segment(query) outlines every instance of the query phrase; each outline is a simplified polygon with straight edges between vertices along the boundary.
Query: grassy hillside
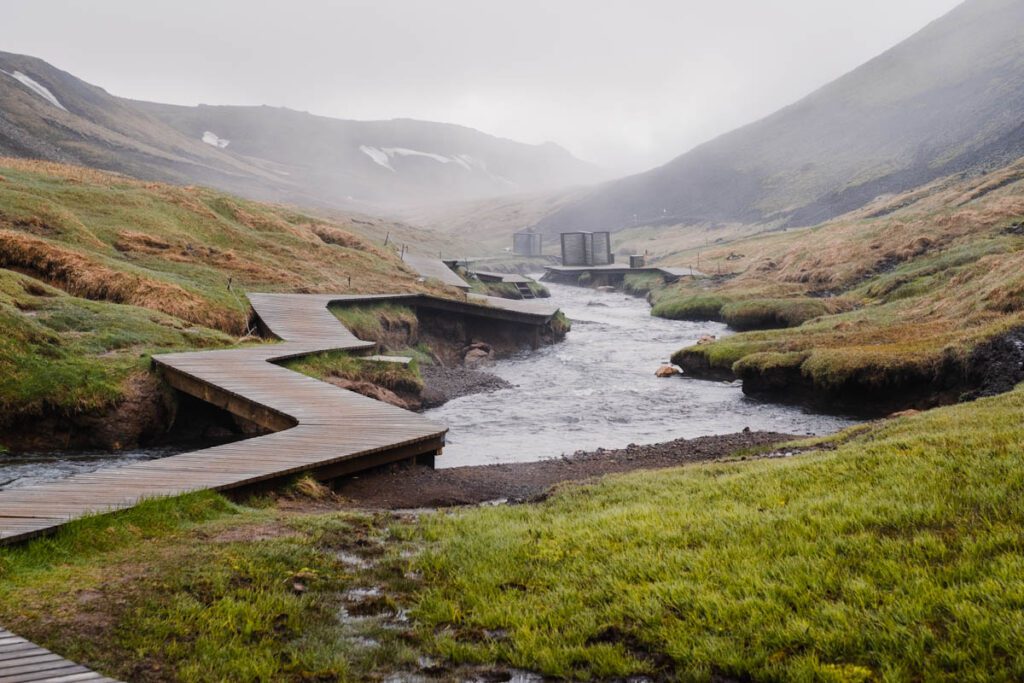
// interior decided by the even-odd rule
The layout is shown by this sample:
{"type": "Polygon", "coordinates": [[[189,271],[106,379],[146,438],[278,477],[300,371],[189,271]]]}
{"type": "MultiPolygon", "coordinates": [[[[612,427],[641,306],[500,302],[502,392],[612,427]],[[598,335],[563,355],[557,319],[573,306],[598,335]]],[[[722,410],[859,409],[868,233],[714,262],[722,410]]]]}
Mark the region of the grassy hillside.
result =
{"type": "Polygon", "coordinates": [[[251,508],[233,506],[212,494],[149,503],[123,514],[75,522],[52,539],[0,552],[0,622],[100,670],[135,680],[373,680],[401,671],[456,680],[478,679],[510,667],[581,680],[625,678],[632,675],[684,680],[933,681],[1018,680],[1024,677],[1024,627],[1020,607],[1024,577],[1024,388],[1002,396],[855,429],[788,458],[740,460],[626,475],[561,488],[543,502],[403,516],[329,513],[330,495],[303,484],[296,488],[320,497],[297,515],[287,493],[280,507],[261,499],[251,508]]]}
{"type": "Polygon", "coordinates": [[[135,398],[153,405],[155,387],[148,375],[148,354],[159,351],[230,345],[248,332],[246,291],[348,292],[402,292],[427,290],[393,253],[345,229],[347,224],[310,217],[287,208],[254,203],[209,190],[141,182],[117,175],[54,164],[0,158],[0,313],[4,331],[0,346],[0,444],[21,438],[29,421],[43,426],[45,417],[60,423],[135,405],[135,398]]]}
{"type": "MultiPolygon", "coordinates": [[[[979,389],[989,381],[985,345],[1024,325],[1024,163],[972,179],[952,177],[910,193],[882,198],[860,211],[811,229],[777,232],[701,250],[701,269],[722,276],[665,287],[652,293],[653,314],[669,317],[724,320],[737,329],[785,328],[741,334],[679,352],[674,359],[694,374],[734,373],[744,379],[748,389],[794,399],[817,398],[861,407],[878,400],[878,411],[913,403],[956,400],[961,392],[979,389]]],[[[665,259],[679,263],[694,263],[696,255],[693,250],[665,259]]],[[[1007,367],[1008,386],[1013,386],[1015,368],[1007,367]]]]}

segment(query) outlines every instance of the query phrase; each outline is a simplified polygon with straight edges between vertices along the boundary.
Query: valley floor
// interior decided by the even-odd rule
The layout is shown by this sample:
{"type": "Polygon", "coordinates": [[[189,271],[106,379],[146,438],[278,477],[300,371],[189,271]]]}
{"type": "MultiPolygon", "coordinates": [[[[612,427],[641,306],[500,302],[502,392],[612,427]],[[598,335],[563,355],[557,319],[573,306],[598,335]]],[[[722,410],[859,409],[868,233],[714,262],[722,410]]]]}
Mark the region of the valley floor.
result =
{"type": "MultiPolygon", "coordinates": [[[[405,474],[388,473],[350,482],[335,494],[303,480],[279,495],[232,503],[211,493],[149,503],[123,514],[77,521],[55,537],[1,552],[0,622],[70,658],[130,680],[383,680],[399,672],[407,680],[503,679],[520,670],[554,677],[619,679],[634,675],[683,680],[1014,680],[1024,677],[1024,447],[1024,387],[997,397],[859,427],[827,439],[761,450],[799,453],[782,459],[752,457],[621,474],[557,486],[531,503],[407,512],[343,509],[356,504],[395,506],[373,492],[405,474]]],[[[580,456],[612,463],[629,457],[627,452],[580,456]]],[[[738,445],[775,442],[747,434],[738,445]]]]}

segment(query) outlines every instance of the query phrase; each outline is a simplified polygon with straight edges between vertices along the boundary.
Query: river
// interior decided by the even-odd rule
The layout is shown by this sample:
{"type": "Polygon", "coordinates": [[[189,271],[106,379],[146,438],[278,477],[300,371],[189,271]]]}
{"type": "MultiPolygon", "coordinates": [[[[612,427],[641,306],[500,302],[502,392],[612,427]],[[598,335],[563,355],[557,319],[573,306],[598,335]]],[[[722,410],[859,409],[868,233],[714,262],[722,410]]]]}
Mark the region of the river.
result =
{"type": "Polygon", "coordinates": [[[741,431],[746,428],[806,435],[830,433],[856,423],[848,419],[811,413],[795,407],[760,402],[744,396],[738,382],[731,383],[678,378],[656,378],[654,372],[677,349],[693,344],[703,335],[723,336],[730,332],[720,323],[672,321],[650,316],[650,306],[642,299],[617,292],[606,292],[549,283],[552,299],[572,321],[572,330],[563,342],[497,362],[486,369],[514,384],[514,388],[458,398],[425,414],[451,427],[444,453],[437,461],[439,467],[534,461],[601,447],[612,448],[741,431]]]}
{"type": "MultiPolygon", "coordinates": [[[[657,379],[653,372],[677,349],[691,344],[705,334],[721,336],[729,332],[722,324],[672,321],[651,317],[645,300],[623,294],[550,284],[553,299],[574,323],[564,342],[497,362],[486,369],[516,385],[512,388],[456,399],[425,414],[451,427],[444,455],[437,460],[439,467],[534,461],[599,447],[612,448],[741,431],[745,427],[804,435],[829,433],[855,423],[849,419],[808,413],[798,408],[759,402],[745,397],[738,384],[677,378],[657,379]]],[[[211,444],[182,445],[107,453],[101,452],[0,455],[0,489],[53,480],[106,467],[167,456],[211,444]]]]}

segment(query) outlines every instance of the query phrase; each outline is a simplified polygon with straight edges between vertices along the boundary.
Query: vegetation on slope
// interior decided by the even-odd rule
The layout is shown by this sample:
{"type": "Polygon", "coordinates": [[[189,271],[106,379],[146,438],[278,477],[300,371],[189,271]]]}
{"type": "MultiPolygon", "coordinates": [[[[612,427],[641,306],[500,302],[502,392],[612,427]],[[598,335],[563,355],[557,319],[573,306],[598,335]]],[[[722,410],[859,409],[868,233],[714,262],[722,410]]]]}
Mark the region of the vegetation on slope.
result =
{"type": "Polygon", "coordinates": [[[692,374],[741,376],[747,390],[826,404],[878,404],[879,411],[903,404],[956,400],[960,393],[980,389],[986,369],[979,358],[994,341],[1024,325],[1024,163],[1001,171],[970,180],[950,179],[910,195],[884,198],[861,212],[809,230],[775,233],[737,242],[705,252],[702,259],[730,274],[724,277],[685,281],[653,291],[653,314],[667,317],[722,320],[738,330],[783,328],[737,335],[678,352],[673,359],[692,374]]]}
{"type": "MultiPolygon", "coordinates": [[[[79,424],[83,418],[115,409],[141,392],[150,404],[160,400],[156,384],[148,375],[148,355],[155,352],[230,345],[249,330],[247,291],[274,291],[378,293],[428,291],[394,254],[323,220],[306,216],[287,208],[254,203],[209,190],[146,183],[113,174],[47,163],[5,159],[0,160],[0,315],[5,333],[0,346],[0,441],[10,446],[31,445],[29,423],[53,432],[53,423],[44,428],[42,418],[79,424]]],[[[122,433],[67,434],[68,444],[87,445],[73,440],[95,436],[103,446],[127,446],[146,429],[128,424],[122,433]]],[[[143,419],[152,423],[154,407],[150,405],[143,419]]]]}
{"type": "MultiPolygon", "coordinates": [[[[400,671],[456,672],[459,664],[524,668],[552,676],[585,679],[667,675],[691,681],[727,677],[745,680],[1015,680],[1024,676],[1024,624],[1019,607],[1024,583],[1024,386],[1008,394],[876,424],[803,446],[811,451],[794,457],[730,461],[612,477],[582,485],[562,487],[544,502],[405,517],[287,513],[288,506],[237,508],[210,494],[144,505],[126,513],[76,522],[52,538],[0,551],[0,623],[110,673],[132,678],[255,680],[363,679],[400,671]]],[[[314,508],[331,506],[325,493],[314,508]]]]}

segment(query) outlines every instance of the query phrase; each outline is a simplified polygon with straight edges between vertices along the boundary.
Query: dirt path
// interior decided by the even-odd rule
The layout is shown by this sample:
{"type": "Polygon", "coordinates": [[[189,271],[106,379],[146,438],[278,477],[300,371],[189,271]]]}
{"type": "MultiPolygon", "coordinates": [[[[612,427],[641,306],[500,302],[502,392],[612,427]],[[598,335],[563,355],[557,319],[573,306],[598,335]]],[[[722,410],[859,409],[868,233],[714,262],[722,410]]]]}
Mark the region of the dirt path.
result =
{"type": "Polygon", "coordinates": [[[767,446],[798,438],[791,435],[769,432],[744,432],[643,446],[630,446],[624,449],[581,452],[562,458],[538,462],[438,469],[408,466],[394,466],[347,477],[335,489],[346,507],[388,509],[439,507],[474,504],[501,499],[517,502],[533,500],[544,496],[552,486],[563,482],[578,481],[613,473],[655,469],[723,458],[753,447],[767,446]]]}

